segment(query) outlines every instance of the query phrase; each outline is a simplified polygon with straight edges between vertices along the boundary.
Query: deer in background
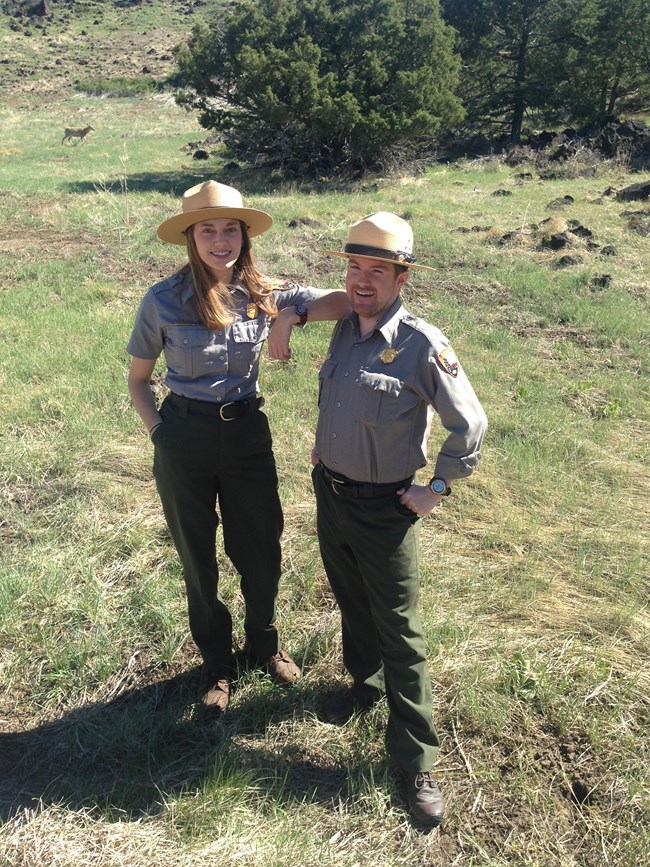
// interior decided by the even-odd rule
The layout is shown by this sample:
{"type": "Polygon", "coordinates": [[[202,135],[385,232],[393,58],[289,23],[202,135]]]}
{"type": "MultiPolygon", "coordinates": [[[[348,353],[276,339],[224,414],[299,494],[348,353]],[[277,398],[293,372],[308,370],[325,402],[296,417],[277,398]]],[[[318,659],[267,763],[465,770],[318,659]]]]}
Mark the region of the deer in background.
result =
{"type": "Polygon", "coordinates": [[[61,143],[63,144],[66,140],[71,140],[74,138],[79,138],[83,144],[89,132],[95,130],[91,125],[84,128],[65,128],[64,135],[61,143]]]}

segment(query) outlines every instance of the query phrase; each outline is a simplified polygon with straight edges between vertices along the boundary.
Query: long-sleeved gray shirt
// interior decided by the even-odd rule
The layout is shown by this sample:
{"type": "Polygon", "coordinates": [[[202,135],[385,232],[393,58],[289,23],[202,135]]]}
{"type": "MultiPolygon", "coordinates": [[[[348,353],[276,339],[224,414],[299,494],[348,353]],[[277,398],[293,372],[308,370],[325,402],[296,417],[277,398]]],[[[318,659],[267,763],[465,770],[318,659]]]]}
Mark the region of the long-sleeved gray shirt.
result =
{"type": "Polygon", "coordinates": [[[438,454],[433,475],[441,477],[448,482],[470,475],[479,462],[481,445],[487,426],[486,416],[446,337],[435,327],[407,312],[399,296],[374,330],[363,338],[360,334],[357,314],[351,313],[336,325],[330,344],[329,354],[319,373],[319,416],[316,435],[316,450],[327,467],[357,481],[373,483],[389,483],[410,477],[427,463],[427,443],[435,410],[448,434],[438,454]]]}

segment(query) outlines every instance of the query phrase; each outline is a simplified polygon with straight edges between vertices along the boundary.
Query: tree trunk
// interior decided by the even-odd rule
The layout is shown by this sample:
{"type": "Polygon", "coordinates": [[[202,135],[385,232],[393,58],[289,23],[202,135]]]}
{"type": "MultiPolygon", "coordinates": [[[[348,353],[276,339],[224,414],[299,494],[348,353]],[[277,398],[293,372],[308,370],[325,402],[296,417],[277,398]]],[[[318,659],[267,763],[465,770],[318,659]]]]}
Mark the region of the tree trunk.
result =
{"type": "Polygon", "coordinates": [[[526,74],[526,65],[529,39],[530,35],[530,23],[526,22],[519,44],[513,96],[513,113],[511,125],[511,132],[510,139],[513,144],[518,144],[520,141],[526,104],[524,89],[526,74]]]}
{"type": "Polygon", "coordinates": [[[607,107],[607,115],[612,117],[615,113],[615,108],[619,93],[619,86],[620,80],[618,76],[617,76],[612,83],[611,88],[610,95],[607,107]]]}

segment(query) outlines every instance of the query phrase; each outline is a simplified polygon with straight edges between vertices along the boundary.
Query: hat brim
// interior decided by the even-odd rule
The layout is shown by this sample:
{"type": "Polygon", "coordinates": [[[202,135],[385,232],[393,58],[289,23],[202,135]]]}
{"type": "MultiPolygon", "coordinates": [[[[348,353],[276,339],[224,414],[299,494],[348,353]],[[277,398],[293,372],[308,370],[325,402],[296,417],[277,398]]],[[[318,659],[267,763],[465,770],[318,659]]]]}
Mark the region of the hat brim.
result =
{"type": "Polygon", "coordinates": [[[237,219],[245,224],[250,238],[264,233],[271,227],[273,220],[269,214],[255,209],[244,208],[208,207],[175,215],[161,223],[157,231],[158,238],[164,242],[184,246],[186,242],[186,230],[196,223],[211,219],[237,219]]]}
{"type": "Polygon", "coordinates": [[[348,259],[352,257],[379,261],[402,266],[408,269],[431,271],[437,270],[429,266],[421,265],[414,263],[401,262],[387,257],[372,256],[338,251],[320,250],[319,252],[325,254],[348,259]]]}

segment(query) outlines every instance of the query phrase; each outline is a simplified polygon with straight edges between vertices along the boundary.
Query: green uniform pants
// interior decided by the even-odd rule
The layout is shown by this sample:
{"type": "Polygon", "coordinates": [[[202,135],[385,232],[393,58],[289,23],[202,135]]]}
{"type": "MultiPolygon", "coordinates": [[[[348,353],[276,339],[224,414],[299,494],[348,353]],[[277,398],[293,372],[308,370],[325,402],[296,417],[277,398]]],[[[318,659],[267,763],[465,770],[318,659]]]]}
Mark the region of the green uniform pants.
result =
{"type": "Polygon", "coordinates": [[[417,532],[413,517],[408,517],[396,496],[367,499],[354,499],[335,493],[316,467],[312,474],[317,504],[317,525],[322,559],[341,612],[344,663],[359,690],[386,692],[389,710],[386,744],[391,761],[398,767],[410,772],[429,771],[437,758],[439,740],[432,721],[432,695],[424,642],[418,611],[419,576],[418,569],[417,532]]]}
{"type": "Polygon", "coordinates": [[[166,520],[182,565],[187,593],[190,630],[205,662],[213,669],[230,669],[232,665],[232,618],[218,591],[218,567],[216,557],[216,535],[220,513],[225,550],[241,577],[241,589],[245,603],[245,629],[247,649],[252,657],[264,661],[279,650],[279,642],[275,624],[275,602],[281,569],[280,537],[283,529],[283,517],[277,489],[278,483],[267,417],[260,410],[235,421],[222,421],[218,415],[194,415],[185,408],[173,406],[167,398],[159,410],[165,422],[154,433],[154,474],[166,520]]]}

